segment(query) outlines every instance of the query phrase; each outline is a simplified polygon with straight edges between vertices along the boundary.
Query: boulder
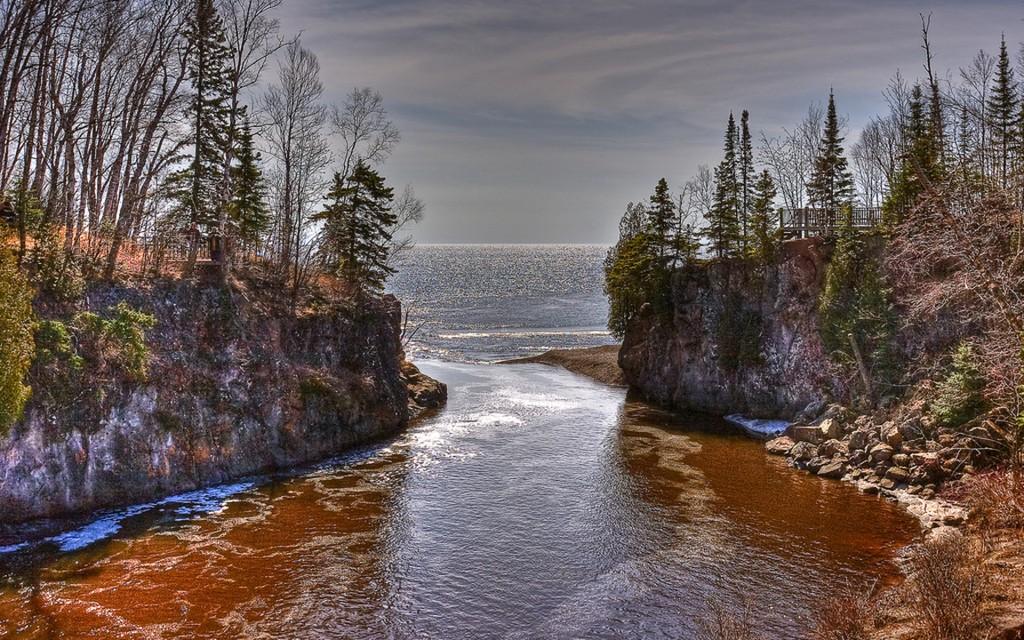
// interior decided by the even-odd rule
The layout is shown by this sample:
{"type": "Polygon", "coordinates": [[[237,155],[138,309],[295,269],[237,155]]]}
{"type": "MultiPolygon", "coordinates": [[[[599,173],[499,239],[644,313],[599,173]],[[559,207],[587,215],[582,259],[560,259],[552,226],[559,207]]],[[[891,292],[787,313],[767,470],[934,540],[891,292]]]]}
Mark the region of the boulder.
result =
{"type": "Polygon", "coordinates": [[[919,420],[911,419],[902,423],[899,427],[899,432],[904,442],[922,439],[924,438],[924,432],[920,425],[919,420]]]}
{"type": "Polygon", "coordinates": [[[841,427],[842,424],[851,420],[851,412],[846,407],[834,403],[827,406],[824,412],[817,418],[815,422],[820,424],[827,420],[833,420],[841,427]]]}
{"type": "Polygon", "coordinates": [[[819,425],[822,439],[827,440],[842,438],[843,434],[842,422],[836,418],[831,417],[823,419],[819,425]]]}
{"type": "Polygon", "coordinates": [[[765,446],[768,454],[783,456],[790,452],[790,451],[796,443],[791,438],[784,436],[782,436],[768,441],[765,446]]]}
{"type": "Polygon", "coordinates": [[[904,467],[894,466],[889,468],[885,474],[885,478],[889,479],[899,484],[903,484],[907,483],[910,477],[910,471],[904,467]]]}
{"type": "Polygon", "coordinates": [[[806,462],[806,469],[812,473],[817,474],[821,468],[825,466],[829,461],[819,456],[815,456],[815,457],[806,462]]]}
{"type": "Polygon", "coordinates": [[[796,462],[806,462],[817,455],[817,447],[808,442],[802,441],[796,443],[788,452],[789,457],[793,458],[796,462]]]}
{"type": "Polygon", "coordinates": [[[845,455],[847,452],[847,446],[839,440],[835,439],[828,439],[818,447],[818,454],[825,458],[832,458],[837,454],[841,454],[845,455]]]}
{"type": "Polygon", "coordinates": [[[835,460],[825,464],[818,470],[817,475],[821,477],[836,479],[841,479],[846,472],[846,467],[845,463],[839,460],[835,460]]]}
{"type": "Polygon", "coordinates": [[[868,453],[871,461],[875,463],[888,462],[894,454],[893,447],[885,443],[879,443],[873,446],[872,446],[868,453]]]}
{"type": "Polygon", "coordinates": [[[895,481],[889,478],[883,478],[878,484],[881,489],[887,490],[891,490],[895,489],[896,485],[895,481]]]}
{"type": "Polygon", "coordinates": [[[881,441],[885,443],[894,449],[899,449],[903,442],[903,437],[898,426],[894,422],[890,421],[882,424],[879,430],[881,441]]]}
{"type": "Polygon", "coordinates": [[[911,457],[906,453],[898,453],[893,456],[892,461],[893,466],[905,467],[909,467],[911,462],[911,457]]]}
{"type": "Polygon", "coordinates": [[[794,417],[794,422],[806,424],[812,422],[815,418],[821,414],[824,409],[826,404],[824,400],[819,399],[811,402],[794,417]]]}
{"type": "Polygon", "coordinates": [[[871,431],[866,428],[862,428],[853,432],[850,436],[848,446],[850,451],[856,451],[863,450],[867,447],[871,431]]]}
{"type": "Polygon", "coordinates": [[[792,425],[786,429],[785,435],[794,441],[799,443],[802,442],[816,445],[824,442],[827,438],[823,437],[821,430],[818,426],[798,425],[792,425]]]}

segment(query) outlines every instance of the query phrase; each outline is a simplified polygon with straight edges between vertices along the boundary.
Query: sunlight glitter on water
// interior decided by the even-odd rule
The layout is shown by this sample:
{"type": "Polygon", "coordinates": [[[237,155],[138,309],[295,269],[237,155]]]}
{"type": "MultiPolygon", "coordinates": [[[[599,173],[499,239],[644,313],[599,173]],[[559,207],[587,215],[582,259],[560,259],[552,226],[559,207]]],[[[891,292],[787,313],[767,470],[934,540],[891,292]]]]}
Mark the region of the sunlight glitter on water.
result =
{"type": "Polygon", "coordinates": [[[0,617],[23,638],[232,638],[236,637],[463,638],[692,638],[694,620],[711,601],[739,607],[749,594],[770,637],[800,637],[806,615],[831,579],[870,580],[894,575],[892,553],[916,533],[916,524],[893,507],[842,484],[791,473],[754,442],[732,436],[720,421],[679,420],[624,398],[624,393],[542,365],[494,366],[426,362],[424,372],[448,381],[455,392],[447,409],[403,435],[296,476],[234,485],[148,507],[123,521],[120,530],[76,550],[39,549],[8,570],[0,594],[0,617]]]}

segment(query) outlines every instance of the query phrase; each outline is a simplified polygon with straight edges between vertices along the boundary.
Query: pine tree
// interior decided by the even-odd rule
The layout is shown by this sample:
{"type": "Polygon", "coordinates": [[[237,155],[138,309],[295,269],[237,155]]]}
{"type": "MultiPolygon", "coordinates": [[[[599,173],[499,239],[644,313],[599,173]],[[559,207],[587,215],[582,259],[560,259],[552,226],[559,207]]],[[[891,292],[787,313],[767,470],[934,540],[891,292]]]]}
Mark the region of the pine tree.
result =
{"type": "Polygon", "coordinates": [[[738,166],[738,212],[741,230],[741,250],[746,253],[750,232],[750,218],[752,211],[755,171],[753,161],[753,153],[751,136],[749,128],[749,114],[747,110],[743,110],[741,115],[738,166]]]}
{"type": "Polygon", "coordinates": [[[1007,188],[1010,170],[1010,157],[1016,135],[1017,103],[1017,84],[1014,78],[1014,71],[1010,63],[1004,36],[1001,41],[994,83],[987,105],[990,122],[991,139],[996,151],[996,168],[1001,178],[1001,187],[1007,188]]]}
{"type": "Polygon", "coordinates": [[[924,99],[921,87],[915,84],[912,89],[907,124],[904,132],[905,148],[900,168],[894,179],[883,205],[883,219],[887,225],[891,226],[899,223],[923,193],[925,187],[920,178],[919,171],[932,180],[938,179],[940,172],[940,163],[938,155],[938,142],[931,124],[931,116],[926,120],[924,109],[924,99]]]}
{"type": "Polygon", "coordinates": [[[237,133],[237,146],[235,152],[236,165],[231,166],[233,194],[230,212],[231,216],[232,234],[248,246],[257,245],[270,226],[270,212],[265,201],[266,189],[263,175],[260,168],[261,154],[255,149],[254,138],[247,117],[237,133]]]}
{"type": "Polygon", "coordinates": [[[768,170],[764,170],[759,176],[753,188],[750,223],[751,229],[751,243],[749,249],[749,255],[762,264],[767,264],[775,258],[781,238],[781,229],[778,213],[774,206],[777,190],[773,180],[768,170]]]}
{"type": "Polygon", "coordinates": [[[397,220],[392,210],[393,191],[379,174],[360,160],[349,177],[343,178],[340,173],[335,173],[331,188],[326,197],[328,203],[322,211],[312,216],[313,220],[323,222],[321,237],[321,252],[330,266],[361,294],[378,295],[382,293],[386,279],[395,271],[388,263],[392,231],[397,220]]]}
{"type": "Polygon", "coordinates": [[[729,115],[724,147],[724,158],[715,171],[715,192],[713,206],[708,215],[708,225],[705,233],[709,241],[710,249],[717,258],[734,257],[738,255],[741,236],[738,209],[737,158],[736,154],[737,136],[737,128],[732,114],[729,115]]]}
{"type": "Polygon", "coordinates": [[[834,94],[830,91],[826,120],[818,156],[815,161],[811,178],[807,185],[808,198],[813,205],[824,210],[826,233],[831,235],[834,231],[841,209],[849,205],[853,198],[853,178],[842,148],[843,137],[840,136],[838,119],[836,112],[834,94]]]}
{"type": "MultiPolygon", "coordinates": [[[[192,88],[191,102],[189,106],[192,150],[189,165],[169,177],[166,187],[170,196],[176,201],[174,212],[179,220],[179,225],[191,232],[213,231],[221,226],[226,210],[222,192],[225,143],[227,133],[229,84],[226,67],[229,54],[222,22],[213,0],[195,0],[192,11],[186,19],[184,35],[188,43],[186,64],[192,88]]],[[[190,249],[188,270],[194,264],[199,245],[193,235],[190,249]]]]}
{"type": "Polygon", "coordinates": [[[647,209],[648,225],[657,248],[657,255],[663,260],[667,256],[671,243],[671,233],[674,225],[676,212],[675,203],[669,191],[669,187],[665,178],[661,178],[657,184],[654,193],[650,198],[650,205],[647,209]]]}

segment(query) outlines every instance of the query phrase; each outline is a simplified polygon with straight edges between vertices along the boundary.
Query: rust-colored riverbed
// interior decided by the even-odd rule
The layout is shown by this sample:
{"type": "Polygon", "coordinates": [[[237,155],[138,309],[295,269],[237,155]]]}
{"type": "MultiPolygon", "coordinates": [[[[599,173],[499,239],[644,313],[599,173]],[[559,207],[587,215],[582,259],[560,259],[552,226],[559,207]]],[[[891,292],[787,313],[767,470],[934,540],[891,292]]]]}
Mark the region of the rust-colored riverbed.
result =
{"type": "Polygon", "coordinates": [[[398,438],[293,477],[260,479],[107,515],[62,537],[0,554],[0,634],[22,638],[692,638],[696,620],[712,603],[730,608],[753,607],[760,629],[773,638],[802,637],[813,605],[832,585],[895,579],[894,553],[917,535],[917,524],[895,507],[843,484],[793,472],[754,442],[731,434],[718,421],[673,419],[625,397],[625,393],[543,365],[498,366],[425,363],[426,372],[451,384],[449,408],[398,438]]]}

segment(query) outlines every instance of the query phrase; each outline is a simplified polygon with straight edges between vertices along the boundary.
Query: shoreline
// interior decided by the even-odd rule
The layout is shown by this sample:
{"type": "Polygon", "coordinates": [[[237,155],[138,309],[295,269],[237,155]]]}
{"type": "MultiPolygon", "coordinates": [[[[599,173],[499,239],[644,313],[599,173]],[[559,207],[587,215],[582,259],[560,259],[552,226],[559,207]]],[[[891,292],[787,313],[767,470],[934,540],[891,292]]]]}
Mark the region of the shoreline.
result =
{"type": "MultiPolygon", "coordinates": [[[[852,485],[864,493],[877,495],[879,499],[896,504],[911,517],[918,521],[921,528],[921,539],[905,546],[896,554],[896,558],[904,557],[929,540],[951,537],[966,541],[986,542],[990,545],[981,560],[992,570],[994,589],[986,594],[986,612],[990,617],[994,638],[1017,639],[1024,638],[1024,615],[1016,605],[1024,598],[1024,579],[1017,578],[1013,567],[1024,568],[1015,558],[1024,541],[1007,531],[995,531],[996,539],[988,538],[970,519],[966,507],[939,494],[929,498],[911,494],[904,488],[888,488],[849,473],[837,477],[820,476],[823,481],[837,481],[852,485]]],[[[503,361],[497,364],[527,364],[536,363],[559,367],[610,386],[628,387],[618,363],[618,345],[575,349],[556,349],[532,356],[503,361]]],[[[917,636],[914,615],[901,604],[886,610],[876,627],[868,632],[870,638],[907,640],[917,636]]],[[[738,432],[763,442],[767,456],[785,455],[768,446],[773,440],[766,441],[734,423],[738,432]]],[[[809,472],[792,462],[789,467],[792,472],[809,472]]]]}
{"type": "Polygon", "coordinates": [[[585,376],[605,385],[620,387],[628,386],[623,372],[618,363],[619,344],[571,349],[552,349],[536,355],[500,361],[495,364],[542,364],[561,367],[571,372],[585,376]]]}

